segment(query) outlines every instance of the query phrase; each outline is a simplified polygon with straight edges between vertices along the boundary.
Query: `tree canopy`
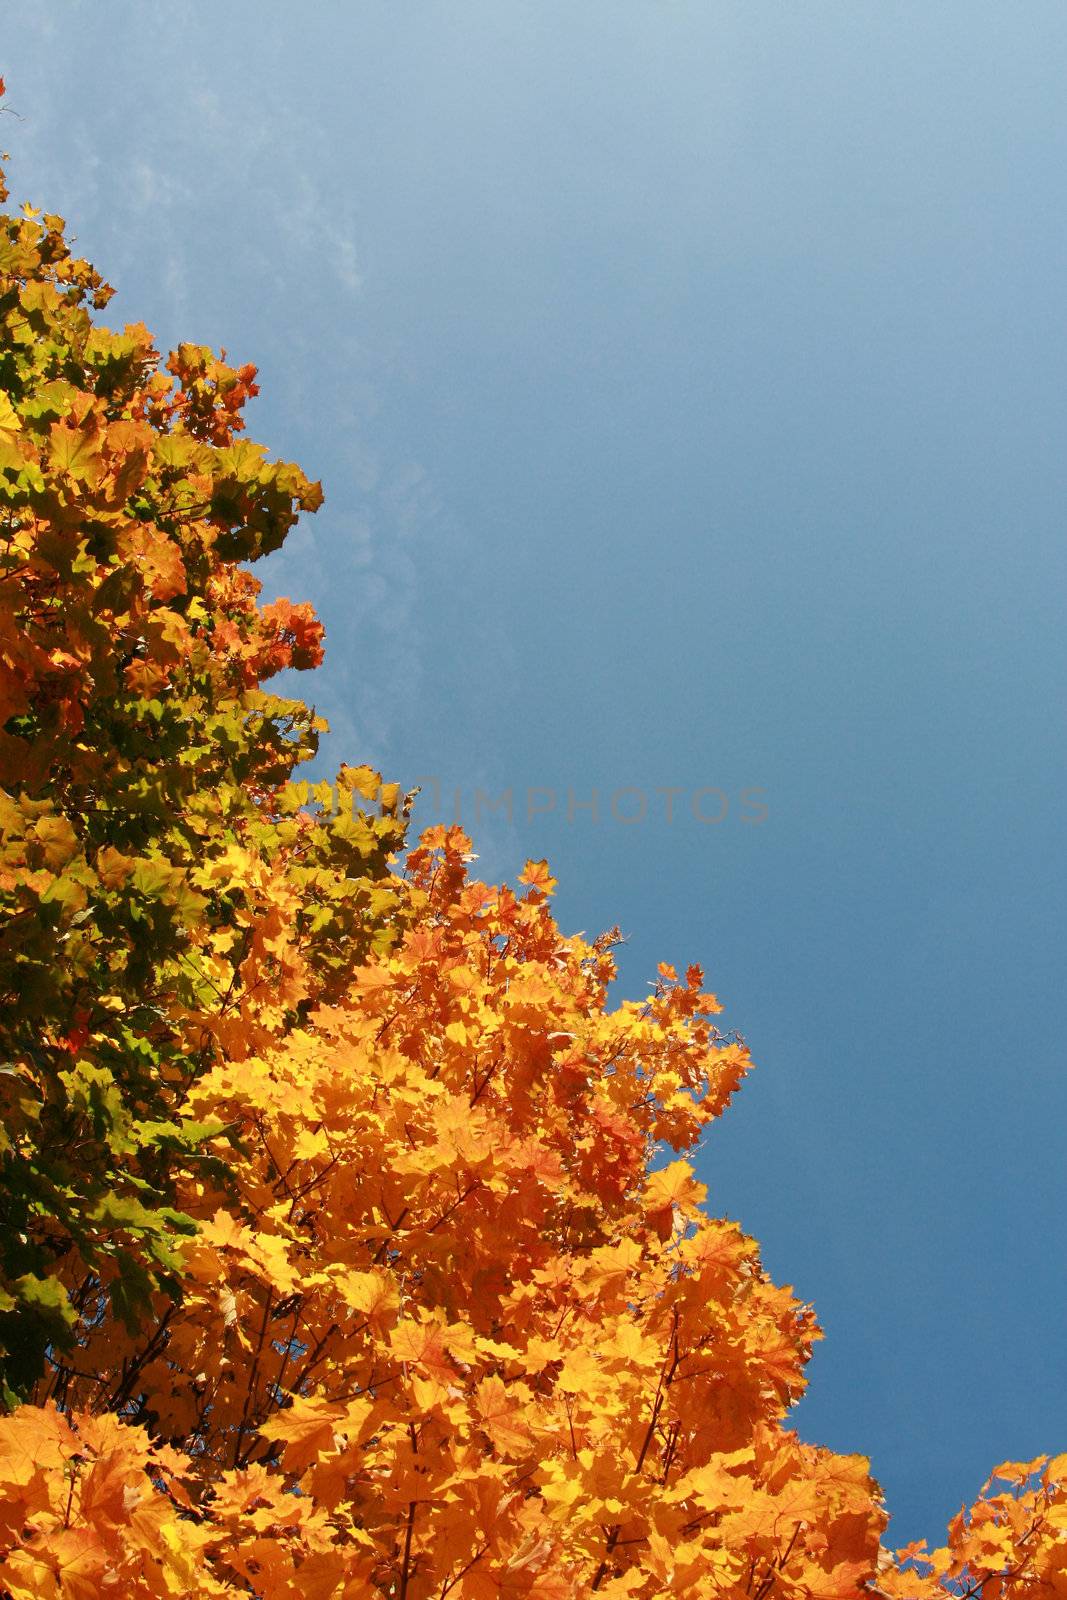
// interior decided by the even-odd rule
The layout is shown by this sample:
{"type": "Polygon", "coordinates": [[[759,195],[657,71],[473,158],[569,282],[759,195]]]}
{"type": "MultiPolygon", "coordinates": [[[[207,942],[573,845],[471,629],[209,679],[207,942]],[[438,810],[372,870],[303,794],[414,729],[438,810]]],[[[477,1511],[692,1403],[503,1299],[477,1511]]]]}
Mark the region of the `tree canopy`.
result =
{"type": "Polygon", "coordinates": [[[787,1425],[818,1330],[812,1309],[766,1276],[755,1241],[709,1213],[690,1158],[750,1069],[744,1041],[720,1031],[701,969],[661,966],[648,998],[609,1006],[613,938],[567,937],[553,919],[548,864],[529,860],[513,889],[472,879],[470,842],[459,828],[433,828],[407,849],[405,796],[364,765],[343,766],[333,785],[301,780],[323,724],[305,703],[263,689],[276,672],[319,664],[323,632],[307,604],[265,603],[247,564],[276,548],[321,489],[242,435],[256,370],[188,343],[162,360],[143,326],[110,331],[95,319],[111,291],[67,246],[62,218],[27,208],[0,218],[0,975],[3,992],[0,1163],[0,1592],[11,1600],[250,1595],[276,1600],[377,1595],[409,1600],[573,1600],[586,1596],[909,1597],[1067,1593],[1067,1457],[1002,1466],[938,1551],[884,1549],[885,1512],[866,1460],[802,1443],[787,1425]]]}

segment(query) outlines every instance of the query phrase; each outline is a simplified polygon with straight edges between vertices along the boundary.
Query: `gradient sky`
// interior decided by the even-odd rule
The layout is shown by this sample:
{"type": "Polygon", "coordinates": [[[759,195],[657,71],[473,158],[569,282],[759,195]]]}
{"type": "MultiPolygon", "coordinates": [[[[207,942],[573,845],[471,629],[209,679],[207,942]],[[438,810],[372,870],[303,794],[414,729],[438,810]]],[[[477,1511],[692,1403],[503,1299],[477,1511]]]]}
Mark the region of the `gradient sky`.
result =
{"type": "Polygon", "coordinates": [[[108,320],[145,320],[163,342],[207,341],[262,369],[249,431],[324,480],[327,506],[263,571],[270,590],[313,599],[328,626],[328,661],[312,694],[334,725],[327,756],[370,760],[407,785],[434,776],[473,833],[485,875],[514,877],[528,855],[552,860],[565,929],[625,928],[620,993],[641,995],[660,960],[701,962],[760,1066],[699,1157],[711,1204],[760,1238],[771,1274],[815,1303],[826,1330],[796,1422],[804,1438],[870,1455],[893,1512],[892,1542],[939,1534],[997,1461],[1067,1449],[1064,1117],[1064,608],[1067,9],[1057,0],[1002,7],[965,0],[644,0],[141,4],[24,6],[5,20],[2,63],[15,116],[0,117],[16,193],[61,212],[119,292],[108,320]],[[476,788],[514,791],[514,812],[474,820],[476,788]],[[644,821],[613,819],[610,796],[625,787],[648,796],[644,821]],[[555,793],[555,809],[526,815],[529,788],[555,793]],[[566,808],[598,789],[602,815],[566,808]]]}

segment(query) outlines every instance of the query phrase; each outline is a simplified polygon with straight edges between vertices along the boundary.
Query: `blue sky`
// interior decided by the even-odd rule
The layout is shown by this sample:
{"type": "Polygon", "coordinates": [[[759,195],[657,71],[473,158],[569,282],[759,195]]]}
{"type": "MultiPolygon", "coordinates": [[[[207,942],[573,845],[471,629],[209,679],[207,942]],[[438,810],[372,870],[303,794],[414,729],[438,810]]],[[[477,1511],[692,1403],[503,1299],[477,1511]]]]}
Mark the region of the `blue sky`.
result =
{"type": "Polygon", "coordinates": [[[796,1422],[805,1438],[870,1455],[893,1512],[892,1542],[937,1534],[997,1461],[1067,1448],[1063,992],[1064,908],[1064,320],[1067,10],[1050,0],[1014,7],[847,0],[619,0],[183,5],[112,4],[25,8],[6,23],[2,68],[17,117],[0,118],[16,191],[68,216],[84,250],[121,289],[110,319],[144,319],[163,341],[209,341],[262,369],[250,431],[325,480],[326,508],[263,573],[271,590],[314,599],[328,627],[328,662],[313,693],[333,724],[329,756],[372,760],[400,782],[436,777],[494,878],[546,853],[560,876],[559,919],[567,929],[625,928],[620,990],[642,994],[659,960],[700,961],[760,1066],[699,1159],[712,1206],[759,1237],[770,1271],[816,1305],[826,1330],[796,1422]],[[475,823],[475,790],[514,801],[475,823]],[[598,790],[600,816],[567,807],[598,790]]]}

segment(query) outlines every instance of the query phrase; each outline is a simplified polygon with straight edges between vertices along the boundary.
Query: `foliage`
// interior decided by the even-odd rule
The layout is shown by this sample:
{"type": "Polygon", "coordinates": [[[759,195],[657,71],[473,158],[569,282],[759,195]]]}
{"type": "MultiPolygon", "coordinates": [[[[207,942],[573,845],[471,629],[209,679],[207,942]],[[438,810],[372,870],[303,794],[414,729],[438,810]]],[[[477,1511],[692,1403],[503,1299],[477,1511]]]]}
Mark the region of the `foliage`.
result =
{"type": "Polygon", "coordinates": [[[232,368],[199,346],[183,345],[162,365],[143,326],[110,333],[89,316],[112,292],[65,245],[62,218],[26,210],[0,222],[0,1128],[0,1340],[7,1393],[24,1392],[41,1372],[45,1348],[65,1344],[86,1286],[104,1283],[119,1314],[132,1316],[158,1286],[178,1294],[178,1242],[192,1227],[173,1204],[175,1173],[203,1165],[206,1128],[177,1115],[193,1081],[217,1059],[239,1060],[324,995],[342,992],[348,967],[392,936],[384,914],[398,899],[386,862],[403,838],[397,793],[363,768],[341,774],[342,807],[312,808],[293,772],[314,753],[320,723],[304,704],[267,694],[259,685],[280,669],[317,663],[322,630],[307,605],[257,603],[258,582],[237,564],[277,547],[301,510],[314,510],[322,494],[299,470],[240,437],[242,404],[255,390],[253,367],[232,368]],[[352,794],[378,802],[374,816],[354,812],[352,794]]]}
{"type": "Polygon", "coordinates": [[[188,1115],[235,1128],[243,1150],[232,1195],[198,1172],[181,1183],[178,1200],[200,1229],[183,1254],[183,1303],[158,1299],[155,1318],[128,1334],[90,1307],[62,1393],[76,1414],[103,1406],[183,1448],[160,1481],[184,1485],[197,1535],[215,1579],[273,1595],[394,1593],[459,1596],[688,1593],[785,1583],[809,1593],[850,1594],[874,1564],[882,1518],[864,1462],[803,1446],[781,1428],[817,1332],[810,1311],[766,1279],[751,1239],[702,1213],[703,1190],[685,1159],[652,1167],[658,1145],[686,1151],[727,1102],[749,1064],[744,1045],[718,1034],[697,967],[681,981],[666,967],[647,1003],[604,1009],[613,966],[607,943],[563,938],[550,915],[544,863],[529,863],[523,894],[466,881],[466,837],[438,828],[407,859],[420,915],[399,949],[359,968],[343,1004],[320,1006],[279,1045],[239,1063],[219,1062],[189,1090],[188,1115]]]}
{"type": "Polygon", "coordinates": [[[319,487],[238,437],[255,372],[186,344],[162,365],[144,328],[109,333],[90,318],[110,292],[65,246],[61,219],[29,212],[0,221],[0,519],[0,980],[3,984],[2,1323],[9,1414],[0,1418],[0,1595],[3,1600],[255,1596],[265,1600],[576,1600],[586,1596],[842,1600],[1029,1595],[1067,1590],[1067,1458],[1003,1466],[939,1551],[882,1549],[885,1515],[865,1460],[805,1445],[786,1427],[818,1329],[811,1309],[767,1279],[754,1241],[709,1213],[688,1157],[750,1068],[744,1043],[719,1031],[701,970],[663,967],[648,999],[608,1009],[613,939],[565,937],[548,909],[554,884],[545,862],[528,862],[517,890],[470,880],[470,843],[458,828],[430,830],[396,870],[404,823],[399,791],[365,768],[342,768],[336,791],[296,780],[322,726],[308,708],[260,687],[278,669],[317,662],[322,632],[307,606],[263,605],[244,563],[276,546],[319,487]]]}
{"type": "Polygon", "coordinates": [[[948,1544],[929,1553],[923,1540],[897,1552],[897,1563],[887,1563],[879,1583],[887,1600],[943,1600],[946,1595],[964,1600],[1004,1600],[1009,1597],[1061,1596],[1067,1588],[1067,1454],[1050,1459],[1044,1456],[1025,1463],[1001,1463],[983,1487],[981,1496],[972,1507],[962,1509],[948,1526],[948,1544]]]}

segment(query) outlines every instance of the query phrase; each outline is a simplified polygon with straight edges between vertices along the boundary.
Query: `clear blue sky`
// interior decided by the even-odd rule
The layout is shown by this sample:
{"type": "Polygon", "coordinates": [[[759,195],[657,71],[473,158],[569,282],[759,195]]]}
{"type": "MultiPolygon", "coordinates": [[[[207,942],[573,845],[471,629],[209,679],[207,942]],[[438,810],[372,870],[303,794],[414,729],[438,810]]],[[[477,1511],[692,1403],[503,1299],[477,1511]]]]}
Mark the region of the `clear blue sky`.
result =
{"type": "Polygon", "coordinates": [[[404,783],[436,774],[473,828],[487,875],[514,875],[527,855],[551,857],[565,928],[625,927],[621,989],[640,995],[660,960],[701,961],[761,1065],[700,1158],[712,1205],[759,1237],[771,1272],[815,1304],[827,1329],[796,1424],[807,1438],[870,1455],[894,1513],[893,1541],[936,1535],[998,1460],[1067,1448],[1064,1040],[1065,336],[1067,11],[1059,0],[1004,6],[960,0],[581,0],[145,5],[24,7],[6,20],[2,66],[19,119],[0,117],[18,191],[71,218],[83,248],[122,289],[111,318],[144,319],[162,339],[210,341],[262,367],[251,431],[325,480],[327,508],[265,572],[272,589],[314,599],[329,628],[329,660],[315,694],[335,726],[329,755],[371,759],[404,783]],[[515,813],[473,822],[476,787],[515,791],[515,813]],[[609,798],[625,786],[648,794],[644,822],[613,821],[609,798]],[[696,821],[693,794],[723,790],[723,822],[696,821]],[[526,788],[554,790],[557,809],[526,818],[526,788]],[[745,822],[741,790],[761,788],[766,820],[745,822]],[[598,789],[602,819],[566,807],[598,789]]]}

